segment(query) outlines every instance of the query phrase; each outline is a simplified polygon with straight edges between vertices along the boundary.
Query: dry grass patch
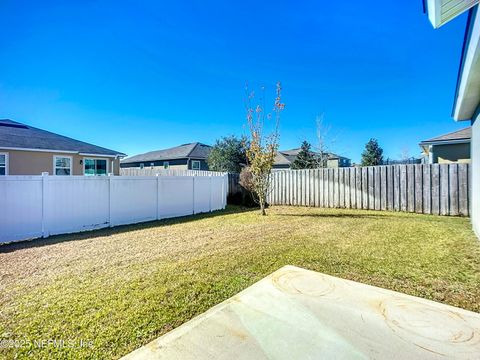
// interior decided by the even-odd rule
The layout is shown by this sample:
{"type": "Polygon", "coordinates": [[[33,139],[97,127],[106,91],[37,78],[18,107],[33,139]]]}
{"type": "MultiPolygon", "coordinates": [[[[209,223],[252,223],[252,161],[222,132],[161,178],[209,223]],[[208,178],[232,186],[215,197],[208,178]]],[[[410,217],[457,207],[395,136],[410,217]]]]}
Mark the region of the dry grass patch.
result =
{"type": "Polygon", "coordinates": [[[283,265],[290,264],[458,306],[480,312],[480,244],[471,231],[468,219],[410,214],[349,210],[282,207],[270,208],[268,217],[261,217],[255,212],[232,207],[223,212],[64,236],[22,244],[0,246],[0,339],[34,340],[53,339],[93,341],[94,347],[26,347],[0,349],[0,355],[10,357],[118,358],[177,326],[250,285],[283,265]]]}

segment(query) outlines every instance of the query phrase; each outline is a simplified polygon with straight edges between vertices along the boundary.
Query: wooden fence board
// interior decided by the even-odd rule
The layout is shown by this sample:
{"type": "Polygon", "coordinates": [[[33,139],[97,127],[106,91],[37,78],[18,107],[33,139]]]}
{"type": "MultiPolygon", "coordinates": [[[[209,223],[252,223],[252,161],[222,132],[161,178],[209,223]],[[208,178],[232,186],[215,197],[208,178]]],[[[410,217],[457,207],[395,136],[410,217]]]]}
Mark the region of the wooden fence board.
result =
{"type": "Polygon", "coordinates": [[[374,175],[374,167],[368,167],[368,207],[366,208],[373,210],[375,205],[374,204],[374,192],[375,188],[374,175]]]}
{"type": "Polygon", "coordinates": [[[468,164],[458,164],[458,173],[459,195],[459,215],[465,216],[469,214],[469,196],[468,192],[469,186],[469,171],[468,173],[469,168],[468,164]]]}
{"type": "Polygon", "coordinates": [[[437,164],[433,164],[431,168],[431,185],[432,210],[432,214],[439,215],[440,213],[440,166],[437,164]]]}
{"type": "Polygon", "coordinates": [[[400,168],[400,207],[401,211],[408,211],[408,196],[407,198],[408,185],[407,180],[408,182],[407,170],[407,166],[400,168]]]}
{"type": "Polygon", "coordinates": [[[423,172],[422,165],[420,164],[415,164],[417,165],[413,165],[414,169],[415,196],[414,200],[415,202],[414,207],[414,211],[418,213],[422,213],[423,211],[423,172]]]}
{"type": "Polygon", "coordinates": [[[415,175],[414,171],[415,171],[414,165],[407,165],[407,211],[410,212],[414,212],[415,210],[415,175]]]}
{"type": "Polygon", "coordinates": [[[356,185],[355,178],[356,168],[351,168],[349,169],[350,173],[350,203],[351,208],[355,208],[357,207],[356,198],[356,185]]]}
{"type": "Polygon", "coordinates": [[[454,215],[454,216],[459,214],[459,205],[458,201],[459,191],[458,186],[459,188],[458,181],[458,164],[449,164],[449,190],[448,188],[449,195],[449,204],[450,206],[449,211],[449,215],[454,215]]]}
{"type": "Polygon", "coordinates": [[[374,174],[374,206],[375,210],[380,210],[381,206],[381,177],[380,179],[381,172],[381,168],[383,167],[375,167],[373,168],[374,174]]]}
{"type": "Polygon", "coordinates": [[[387,174],[387,210],[393,211],[394,209],[394,166],[386,166],[387,174]]]}
{"type": "Polygon", "coordinates": [[[362,182],[363,176],[363,172],[362,168],[357,168],[355,169],[356,173],[356,198],[357,204],[356,208],[359,209],[363,209],[363,197],[364,199],[363,192],[363,186],[364,186],[362,182]]]}
{"type": "Polygon", "coordinates": [[[401,187],[400,183],[401,181],[401,177],[400,172],[401,174],[401,168],[395,165],[394,170],[394,210],[397,211],[401,211],[401,187]]]}
{"type": "Polygon", "coordinates": [[[422,185],[423,207],[423,213],[427,214],[431,214],[432,212],[431,197],[431,167],[428,165],[422,165],[422,185]]]}
{"type": "Polygon", "coordinates": [[[362,173],[361,176],[362,196],[362,208],[364,209],[368,209],[368,203],[369,199],[368,192],[368,184],[369,186],[368,179],[368,170],[367,166],[360,169],[362,173]]]}
{"type": "Polygon", "coordinates": [[[380,209],[383,210],[387,210],[387,167],[383,165],[380,169],[380,209]]]}
{"type": "Polygon", "coordinates": [[[443,215],[447,215],[449,211],[449,198],[448,194],[449,186],[449,165],[445,165],[447,166],[441,166],[440,169],[440,214],[443,215]]]}

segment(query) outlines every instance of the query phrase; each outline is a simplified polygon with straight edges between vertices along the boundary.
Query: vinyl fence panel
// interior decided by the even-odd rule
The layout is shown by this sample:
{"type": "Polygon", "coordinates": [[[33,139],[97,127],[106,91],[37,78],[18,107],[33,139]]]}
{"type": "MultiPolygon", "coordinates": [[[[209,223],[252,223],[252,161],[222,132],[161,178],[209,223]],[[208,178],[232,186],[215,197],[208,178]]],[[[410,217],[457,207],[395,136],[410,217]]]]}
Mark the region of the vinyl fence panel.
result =
{"type": "Polygon", "coordinates": [[[101,177],[67,176],[0,176],[0,243],[96,229],[105,227],[143,222],[165,218],[190,215],[194,213],[208,212],[225,208],[228,188],[228,178],[226,173],[221,176],[117,176],[101,177]]]}
{"type": "Polygon", "coordinates": [[[98,229],[109,225],[109,183],[99,177],[74,177],[43,176],[44,187],[43,191],[44,231],[44,236],[80,231],[98,229]]]}
{"type": "Polygon", "coordinates": [[[406,165],[391,165],[383,166],[328,169],[294,170],[273,171],[271,181],[272,186],[269,198],[271,204],[288,205],[298,205],[337,208],[338,207],[412,212],[441,215],[454,215],[468,216],[470,203],[469,164],[410,164],[406,165]],[[291,198],[285,194],[292,194],[291,198]]]}
{"type": "Polygon", "coordinates": [[[165,177],[159,177],[158,182],[159,189],[158,190],[159,197],[158,202],[158,213],[160,218],[170,218],[194,214],[194,199],[193,195],[194,187],[194,177],[178,176],[165,177]]]}
{"type": "Polygon", "coordinates": [[[4,241],[17,240],[28,238],[34,238],[42,236],[42,217],[43,213],[42,200],[42,191],[43,185],[42,178],[38,176],[0,176],[0,242],[4,241]]]}

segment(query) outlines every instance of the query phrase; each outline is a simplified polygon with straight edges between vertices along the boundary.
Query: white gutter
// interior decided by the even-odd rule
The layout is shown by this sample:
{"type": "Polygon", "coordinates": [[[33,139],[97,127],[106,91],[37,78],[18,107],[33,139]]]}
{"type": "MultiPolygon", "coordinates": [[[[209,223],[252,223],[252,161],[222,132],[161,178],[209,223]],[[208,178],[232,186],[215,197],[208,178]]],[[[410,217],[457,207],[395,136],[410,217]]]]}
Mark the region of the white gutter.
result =
{"type": "Polygon", "coordinates": [[[437,145],[441,145],[460,144],[467,144],[471,142],[471,139],[458,139],[460,140],[455,140],[437,141],[428,141],[420,143],[420,146],[437,145]]]}

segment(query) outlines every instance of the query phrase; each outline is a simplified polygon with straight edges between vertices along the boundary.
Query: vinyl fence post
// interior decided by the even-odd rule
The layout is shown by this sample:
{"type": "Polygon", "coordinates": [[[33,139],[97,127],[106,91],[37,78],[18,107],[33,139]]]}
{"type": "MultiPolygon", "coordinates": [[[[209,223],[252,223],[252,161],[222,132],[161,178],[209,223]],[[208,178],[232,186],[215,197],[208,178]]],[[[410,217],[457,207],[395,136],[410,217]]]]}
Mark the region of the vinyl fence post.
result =
{"type": "Polygon", "coordinates": [[[112,227],[112,205],[112,183],[111,185],[112,180],[112,176],[109,176],[108,179],[108,184],[109,198],[108,215],[109,227],[112,227]]]}
{"type": "Polygon", "coordinates": [[[46,212],[46,200],[47,198],[45,194],[46,190],[46,179],[48,175],[48,172],[42,172],[42,214],[41,218],[42,236],[44,238],[48,237],[48,234],[46,228],[45,214],[46,212]]]}
{"type": "Polygon", "coordinates": [[[157,184],[156,189],[156,219],[159,220],[159,201],[160,183],[160,178],[158,172],[156,175],[157,184]]]}
{"type": "Polygon", "coordinates": [[[212,188],[212,177],[213,176],[209,175],[209,212],[213,211],[212,210],[212,196],[213,195],[212,188]]]}
{"type": "Polygon", "coordinates": [[[195,212],[195,176],[192,176],[192,213],[194,216],[195,212]]]}

